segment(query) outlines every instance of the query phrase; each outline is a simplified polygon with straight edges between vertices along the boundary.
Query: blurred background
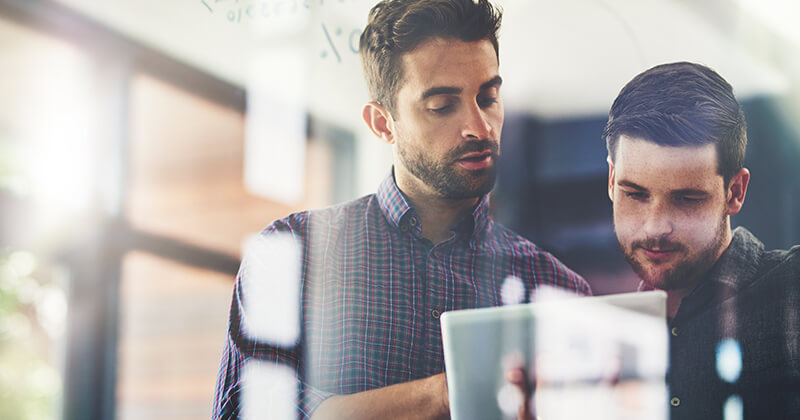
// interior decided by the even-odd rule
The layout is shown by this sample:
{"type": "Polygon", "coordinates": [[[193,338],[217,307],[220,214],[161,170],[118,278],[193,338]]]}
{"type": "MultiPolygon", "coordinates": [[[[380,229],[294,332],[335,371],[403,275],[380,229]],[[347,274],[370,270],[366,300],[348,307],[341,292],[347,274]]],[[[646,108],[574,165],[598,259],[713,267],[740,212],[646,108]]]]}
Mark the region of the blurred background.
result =
{"type": "MultiPolygon", "coordinates": [[[[373,192],[391,166],[390,150],[367,131],[359,115],[367,96],[356,50],[371,0],[0,0],[0,419],[209,419],[235,273],[244,241],[272,221],[297,210],[321,207],[373,192]]],[[[505,12],[499,48],[506,114],[503,138],[504,161],[492,204],[496,219],[550,250],[589,281],[597,295],[635,290],[637,283],[617,249],[606,190],[606,149],[600,137],[609,107],[620,88],[635,75],[656,64],[687,59],[711,66],[731,82],[746,111],[749,141],[746,164],[753,175],[744,209],[732,222],[749,227],[770,248],[786,248],[800,241],[800,29],[800,5],[792,0],[496,0],[505,12]]]]}

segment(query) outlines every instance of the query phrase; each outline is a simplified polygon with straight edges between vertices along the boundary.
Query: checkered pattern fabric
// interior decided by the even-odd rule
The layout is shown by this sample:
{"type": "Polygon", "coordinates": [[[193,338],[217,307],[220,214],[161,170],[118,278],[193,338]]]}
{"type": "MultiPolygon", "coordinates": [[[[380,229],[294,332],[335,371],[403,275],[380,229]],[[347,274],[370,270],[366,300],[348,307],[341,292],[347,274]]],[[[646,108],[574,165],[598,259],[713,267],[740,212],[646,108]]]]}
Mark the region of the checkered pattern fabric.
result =
{"type": "Polygon", "coordinates": [[[294,214],[273,223],[261,233],[267,237],[278,232],[290,233],[302,246],[300,277],[303,338],[298,348],[285,349],[256,340],[247,334],[248,317],[243,306],[243,279],[248,276],[248,260],[258,259],[259,255],[246,255],[235,284],[229,328],[217,384],[213,418],[237,418],[243,392],[263,394],[268,390],[247,388],[241,381],[243,366],[251,359],[286,365],[295,369],[300,386],[296,405],[300,418],[308,418],[316,407],[329,395],[354,393],[438,374],[444,370],[439,316],[444,311],[501,305],[500,289],[503,281],[511,275],[521,279],[528,297],[538,285],[556,286],[580,294],[590,294],[589,286],[582,278],[537,246],[493,221],[489,215],[489,195],[484,196],[471,215],[454,226],[451,238],[435,246],[422,236],[420,220],[389,174],[376,194],[325,209],[294,214]]]}

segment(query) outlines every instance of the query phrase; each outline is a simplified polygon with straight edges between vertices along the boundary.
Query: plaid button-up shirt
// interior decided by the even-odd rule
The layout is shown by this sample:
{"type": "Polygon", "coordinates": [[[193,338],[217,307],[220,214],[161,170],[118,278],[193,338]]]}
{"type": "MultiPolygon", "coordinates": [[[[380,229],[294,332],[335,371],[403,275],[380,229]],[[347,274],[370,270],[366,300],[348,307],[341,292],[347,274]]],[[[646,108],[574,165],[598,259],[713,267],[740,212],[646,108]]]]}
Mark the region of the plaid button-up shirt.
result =
{"type": "Polygon", "coordinates": [[[307,418],[326,397],[335,394],[349,394],[422,378],[443,372],[444,367],[439,316],[444,311],[501,305],[501,285],[510,275],[520,279],[527,297],[539,285],[555,286],[581,294],[591,294],[588,284],[554,257],[491,219],[489,213],[489,195],[484,196],[470,216],[454,226],[452,238],[435,245],[423,237],[419,217],[400,191],[390,173],[374,195],[325,209],[294,214],[270,224],[261,234],[268,237],[279,232],[289,233],[301,244],[300,295],[303,328],[301,345],[288,350],[261,342],[248,334],[248,316],[242,303],[247,290],[248,261],[259,259],[259,255],[246,255],[235,284],[228,335],[223,354],[214,403],[214,418],[236,418],[239,412],[242,392],[253,392],[263,395],[267,391],[242,385],[242,369],[248,360],[258,360],[291,367],[297,372],[301,392],[296,406],[301,418],[307,418]]]}

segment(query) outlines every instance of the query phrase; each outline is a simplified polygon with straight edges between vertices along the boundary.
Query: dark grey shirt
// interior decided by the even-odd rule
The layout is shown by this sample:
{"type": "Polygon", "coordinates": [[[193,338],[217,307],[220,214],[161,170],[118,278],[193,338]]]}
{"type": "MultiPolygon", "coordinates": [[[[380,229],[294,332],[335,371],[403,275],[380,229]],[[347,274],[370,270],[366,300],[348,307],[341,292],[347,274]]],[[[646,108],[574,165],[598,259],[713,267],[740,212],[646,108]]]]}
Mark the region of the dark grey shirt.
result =
{"type": "Polygon", "coordinates": [[[708,276],[682,303],[674,319],[670,321],[670,366],[668,377],[671,419],[722,419],[726,401],[734,410],[737,405],[743,407],[744,419],[800,419],[800,245],[787,250],[765,251],[762,243],[744,228],[736,228],[730,245],[713,267],[708,276]],[[741,369],[737,369],[737,346],[741,353],[741,369]]]}

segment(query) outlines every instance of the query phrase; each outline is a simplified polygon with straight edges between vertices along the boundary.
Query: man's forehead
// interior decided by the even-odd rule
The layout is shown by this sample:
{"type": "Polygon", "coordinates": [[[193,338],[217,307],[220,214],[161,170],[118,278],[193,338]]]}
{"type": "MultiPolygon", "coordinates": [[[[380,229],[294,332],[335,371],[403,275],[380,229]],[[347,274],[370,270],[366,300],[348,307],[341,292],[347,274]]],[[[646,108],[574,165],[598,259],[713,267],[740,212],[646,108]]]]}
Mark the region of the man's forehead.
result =
{"type": "Polygon", "coordinates": [[[615,169],[618,178],[616,182],[629,182],[639,184],[657,185],[663,188],[679,190],[684,189],[704,189],[723,181],[718,171],[718,163],[716,146],[712,144],[697,146],[665,146],[643,139],[622,135],[619,139],[616,152],[615,169]]]}
{"type": "Polygon", "coordinates": [[[651,163],[668,162],[690,166],[694,166],[712,163],[716,163],[717,159],[717,152],[716,145],[712,143],[700,145],[684,145],[676,146],[659,144],[653,141],[644,138],[625,135],[619,135],[616,148],[616,158],[630,160],[644,160],[651,163]]]}
{"type": "Polygon", "coordinates": [[[478,86],[498,76],[498,62],[492,43],[486,39],[477,41],[467,42],[452,38],[435,37],[423,41],[413,50],[403,54],[401,58],[403,78],[401,82],[401,89],[405,87],[421,90],[436,86],[457,86],[474,84],[478,86]]]}

